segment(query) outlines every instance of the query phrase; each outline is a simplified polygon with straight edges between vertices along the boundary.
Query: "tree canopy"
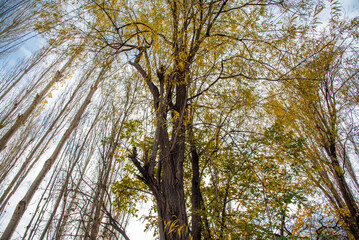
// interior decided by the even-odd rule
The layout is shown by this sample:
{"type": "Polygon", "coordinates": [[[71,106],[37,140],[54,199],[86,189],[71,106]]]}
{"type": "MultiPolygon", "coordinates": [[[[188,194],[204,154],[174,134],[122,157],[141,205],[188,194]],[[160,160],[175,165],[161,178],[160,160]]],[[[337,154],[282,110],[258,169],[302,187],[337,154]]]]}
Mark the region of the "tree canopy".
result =
{"type": "Polygon", "coordinates": [[[44,47],[13,69],[4,68],[1,88],[0,151],[0,173],[1,185],[0,208],[3,223],[1,240],[22,237],[26,239],[130,239],[126,230],[128,220],[142,214],[140,205],[145,202],[152,207],[144,217],[147,227],[154,230],[155,237],[161,240],[184,239],[359,239],[359,219],[357,167],[358,156],[358,19],[343,19],[338,1],[226,0],[157,0],[153,1],[119,0],[28,0],[23,3],[6,1],[0,4],[0,20],[9,27],[1,29],[0,53],[4,60],[26,42],[26,36],[40,36],[47,41],[44,47]],[[325,23],[320,23],[320,16],[329,9],[330,13],[325,23]],[[23,28],[24,20],[32,27],[23,28]]]}

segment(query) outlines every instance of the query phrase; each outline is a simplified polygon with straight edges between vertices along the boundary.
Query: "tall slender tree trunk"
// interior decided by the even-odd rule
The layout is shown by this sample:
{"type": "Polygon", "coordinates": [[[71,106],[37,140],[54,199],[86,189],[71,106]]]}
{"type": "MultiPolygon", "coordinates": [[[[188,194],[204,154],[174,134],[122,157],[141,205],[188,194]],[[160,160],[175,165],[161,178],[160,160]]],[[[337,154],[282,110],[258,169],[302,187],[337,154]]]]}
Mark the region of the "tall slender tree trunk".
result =
{"type": "Polygon", "coordinates": [[[345,216],[343,217],[349,228],[351,233],[355,238],[355,239],[359,239],[359,211],[358,206],[346,182],[344,177],[344,173],[337,159],[336,150],[335,145],[331,145],[329,150],[331,159],[332,170],[334,177],[335,181],[337,184],[344,201],[349,212],[350,217],[345,216]]]}
{"type": "Polygon", "coordinates": [[[48,92],[54,83],[55,83],[60,80],[64,73],[71,65],[74,59],[73,55],[62,68],[61,70],[56,72],[55,77],[43,88],[41,92],[36,95],[33,101],[30,105],[24,112],[24,113],[19,115],[16,120],[12,127],[1,137],[0,142],[0,151],[1,151],[5,148],[7,143],[20,127],[23,123],[24,124],[36,108],[36,106],[40,103],[43,98],[48,92]]]}
{"type": "MultiPolygon", "coordinates": [[[[110,174],[112,166],[112,161],[114,153],[111,148],[111,152],[108,157],[107,162],[104,167],[101,176],[99,177],[98,188],[97,194],[95,195],[93,207],[94,205],[94,208],[93,221],[88,224],[88,226],[92,226],[91,227],[89,238],[85,238],[85,239],[96,240],[101,222],[102,217],[101,215],[101,211],[103,206],[105,195],[107,188],[110,174]]],[[[106,162],[106,160],[103,161],[106,162]]]]}
{"type": "Polygon", "coordinates": [[[47,56],[51,49],[47,49],[41,53],[34,59],[32,63],[31,63],[26,67],[25,68],[22,73],[17,74],[16,79],[14,79],[10,85],[4,90],[0,96],[0,100],[1,100],[20,82],[23,77],[45,57],[47,56]]]}
{"type": "MultiPolygon", "coordinates": [[[[10,119],[16,110],[26,98],[28,95],[32,93],[32,90],[34,90],[42,80],[43,79],[47,76],[51,69],[55,66],[60,62],[61,58],[57,58],[52,64],[45,69],[37,79],[36,82],[32,83],[31,86],[30,90],[28,89],[26,89],[26,91],[24,95],[22,95],[21,99],[19,94],[19,98],[17,98],[15,103],[13,103],[11,109],[5,109],[8,110],[1,115],[3,115],[1,120],[0,121],[1,124],[5,124],[6,120],[10,121],[10,119]]],[[[23,77],[22,75],[21,78],[23,77]]]]}
{"type": "Polygon", "coordinates": [[[74,189],[74,192],[71,198],[69,205],[65,211],[65,205],[64,208],[59,219],[59,221],[56,228],[56,233],[54,239],[56,240],[60,240],[63,234],[66,230],[66,226],[71,213],[76,201],[77,194],[79,191],[79,189],[88,166],[89,166],[90,160],[90,158],[88,158],[84,165],[81,173],[74,189]]]}
{"type": "Polygon", "coordinates": [[[36,232],[39,227],[39,223],[41,220],[51,199],[50,195],[53,191],[55,187],[55,184],[56,180],[59,176],[60,171],[58,171],[58,170],[63,163],[62,161],[58,161],[54,167],[54,172],[53,170],[51,174],[48,182],[37,203],[36,209],[35,209],[30,221],[27,225],[25,233],[23,235],[22,239],[24,240],[28,240],[33,239],[36,232]],[[47,196],[47,192],[49,193],[47,196]]]}
{"type": "Polygon", "coordinates": [[[22,133],[20,138],[16,141],[12,147],[12,150],[2,155],[4,158],[1,159],[0,168],[0,184],[3,184],[6,177],[10,174],[12,169],[16,166],[17,161],[26,153],[26,148],[23,147],[26,146],[31,145],[35,138],[34,133],[39,128],[34,128],[37,129],[33,132],[32,133],[32,128],[36,124],[32,123],[35,122],[31,120],[26,127],[22,133]]]}
{"type": "Polygon", "coordinates": [[[124,105],[124,110],[123,115],[118,118],[115,123],[112,127],[111,136],[111,143],[109,148],[104,158],[102,161],[104,165],[102,171],[100,172],[97,191],[96,192],[93,204],[93,208],[95,209],[93,216],[93,222],[87,225],[91,227],[91,232],[87,228],[86,234],[89,234],[89,240],[96,240],[98,235],[101,222],[101,220],[103,217],[103,209],[107,190],[110,182],[112,178],[112,171],[111,171],[113,164],[115,151],[121,135],[124,123],[127,119],[133,100],[130,99],[130,94],[131,93],[127,92],[126,101],[124,105]]]}
{"type": "Polygon", "coordinates": [[[60,140],[60,141],[53,153],[50,157],[45,163],[38,175],[23,198],[18,204],[9,223],[2,236],[0,240],[5,240],[10,239],[16,228],[21,218],[25,212],[33,196],[48,172],[49,172],[53,164],[54,164],[66,141],[79,123],[83,114],[85,110],[89,104],[100,83],[103,79],[104,75],[108,69],[108,66],[103,67],[97,79],[91,88],[86,98],[79,109],[75,116],[71,122],[68,128],[60,140]]]}
{"type": "Polygon", "coordinates": [[[92,130],[96,122],[101,111],[102,110],[99,110],[95,118],[93,123],[87,133],[79,150],[76,158],[71,165],[71,166],[68,172],[67,172],[65,180],[62,186],[54,206],[52,208],[52,212],[45,226],[39,239],[40,240],[44,239],[45,236],[47,232],[48,231],[54,217],[60,204],[60,202],[64,194],[68,187],[68,183],[74,169],[80,158],[82,152],[84,148],[90,133],[92,130]]]}
{"type": "MultiPolygon", "coordinates": [[[[90,76],[94,69],[91,69],[86,75],[83,80],[83,81],[79,83],[79,84],[74,91],[69,100],[52,123],[47,130],[40,140],[32,150],[20,168],[11,182],[2,194],[0,198],[0,212],[3,210],[6,205],[6,204],[10,197],[9,192],[10,194],[10,191],[14,192],[22,182],[27,175],[28,171],[24,174],[24,172],[30,163],[33,157],[37,151],[39,149],[46,138],[51,132],[60,119],[66,112],[67,111],[70,104],[75,98],[80,88],[83,86],[84,82],[88,80],[90,76]]],[[[39,158],[38,156],[36,160],[30,165],[32,166],[36,163],[39,158]]]]}

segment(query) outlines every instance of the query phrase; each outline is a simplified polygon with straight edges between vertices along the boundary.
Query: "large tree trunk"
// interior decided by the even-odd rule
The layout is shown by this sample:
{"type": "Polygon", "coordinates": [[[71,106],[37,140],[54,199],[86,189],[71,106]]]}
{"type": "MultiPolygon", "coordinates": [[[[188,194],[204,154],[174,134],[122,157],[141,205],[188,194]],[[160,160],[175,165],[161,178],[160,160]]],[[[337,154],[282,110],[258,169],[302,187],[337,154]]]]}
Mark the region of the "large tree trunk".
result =
{"type": "Polygon", "coordinates": [[[23,199],[19,202],[11,219],[0,240],[5,240],[10,239],[16,228],[21,218],[25,212],[33,196],[48,172],[49,172],[53,164],[54,164],[66,141],[79,123],[83,113],[89,104],[100,83],[103,79],[103,77],[108,68],[106,65],[101,71],[95,82],[91,88],[86,98],[79,109],[74,118],[71,122],[68,128],[62,137],[53,153],[48,160],[47,160],[36,178],[25,195],[23,199]]]}
{"type": "Polygon", "coordinates": [[[153,155],[150,160],[146,159],[143,167],[138,160],[137,152],[135,148],[130,158],[141,173],[140,179],[148,186],[154,195],[157,203],[159,216],[160,236],[160,240],[183,240],[188,239],[188,226],[187,215],[185,205],[183,178],[183,169],[185,145],[185,132],[184,121],[186,113],[186,108],[187,90],[185,85],[181,85],[177,87],[176,96],[176,108],[180,116],[177,120],[174,120],[174,124],[171,142],[169,139],[169,135],[167,127],[166,110],[167,107],[157,88],[153,84],[149,83],[152,88],[156,112],[156,132],[155,141],[159,146],[159,156],[158,165],[161,166],[157,171],[162,171],[162,180],[159,173],[155,180],[153,168],[157,150],[153,150],[153,155]]]}
{"type": "Polygon", "coordinates": [[[136,150],[135,148],[130,158],[141,174],[140,178],[150,189],[155,197],[158,207],[160,234],[160,240],[183,240],[188,239],[189,233],[187,216],[185,204],[183,176],[184,171],[183,167],[184,161],[186,128],[184,122],[187,121],[187,91],[188,85],[185,71],[175,72],[166,75],[165,69],[161,68],[157,70],[157,74],[160,84],[160,89],[151,81],[151,77],[142,67],[139,62],[142,52],[136,57],[134,62],[129,63],[135,67],[144,79],[152,95],[154,104],[156,124],[155,142],[150,160],[145,155],[144,166],[139,162],[136,150]],[[167,117],[168,108],[171,101],[172,88],[176,88],[175,95],[175,105],[171,107],[179,116],[172,116],[172,126],[171,141],[169,131],[167,127],[168,122],[167,117]],[[157,150],[159,150],[158,169],[156,170],[162,172],[162,179],[160,172],[157,176],[157,180],[154,176],[154,167],[157,154],[157,150]]]}
{"type": "MultiPolygon", "coordinates": [[[[174,159],[171,159],[171,170],[169,178],[172,179],[168,182],[173,182],[175,187],[176,188],[168,192],[170,198],[173,203],[172,205],[175,211],[178,211],[178,217],[180,221],[180,226],[183,226],[187,228],[188,224],[186,210],[185,206],[184,189],[183,174],[184,172],[183,167],[185,155],[185,136],[186,130],[184,125],[184,121],[187,120],[186,116],[187,108],[186,110],[187,92],[187,85],[178,85],[176,92],[176,107],[179,112],[179,117],[176,124],[176,128],[173,129],[172,136],[176,137],[172,138],[171,145],[171,157],[174,159]]],[[[189,235],[183,234],[186,239],[189,235]]],[[[184,79],[179,80],[184,82],[184,79]]],[[[189,230],[185,229],[187,231],[189,230]]]]}
{"type": "Polygon", "coordinates": [[[201,227],[202,229],[201,215],[199,211],[201,211],[201,198],[200,181],[199,160],[199,156],[193,139],[193,135],[191,133],[190,140],[191,147],[192,163],[192,194],[191,198],[192,204],[192,239],[195,240],[201,240],[201,227]]]}
{"type": "Polygon", "coordinates": [[[176,108],[180,116],[175,121],[172,133],[172,138],[170,142],[168,132],[166,125],[166,112],[165,105],[160,105],[160,114],[157,120],[162,124],[157,124],[160,128],[159,133],[160,161],[162,161],[162,180],[161,184],[162,196],[164,203],[160,204],[162,216],[160,216],[168,225],[165,224],[164,234],[166,240],[173,239],[188,239],[188,224],[185,204],[183,178],[183,169],[185,145],[185,133],[184,120],[186,112],[186,106],[187,92],[186,85],[179,85],[176,90],[176,108]]]}
{"type": "Polygon", "coordinates": [[[344,172],[339,163],[336,150],[335,141],[329,141],[330,143],[329,148],[326,149],[331,159],[331,163],[332,171],[336,183],[342,196],[347,208],[349,211],[349,217],[343,214],[343,218],[348,226],[352,235],[357,239],[359,239],[359,211],[358,206],[354,198],[346,181],[344,176],[344,172]]]}

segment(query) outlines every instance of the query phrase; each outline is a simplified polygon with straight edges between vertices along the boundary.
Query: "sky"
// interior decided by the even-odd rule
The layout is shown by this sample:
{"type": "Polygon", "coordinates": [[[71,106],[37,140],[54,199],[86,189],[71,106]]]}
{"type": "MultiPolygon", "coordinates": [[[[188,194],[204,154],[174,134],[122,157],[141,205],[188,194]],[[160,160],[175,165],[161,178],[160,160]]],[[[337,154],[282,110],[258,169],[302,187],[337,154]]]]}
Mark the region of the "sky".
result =
{"type": "Polygon", "coordinates": [[[359,0],[345,0],[343,1],[343,5],[344,11],[343,9],[344,14],[351,18],[358,17],[359,17],[359,0]]]}
{"type": "MultiPolygon", "coordinates": [[[[40,38],[33,38],[27,43],[23,46],[18,49],[15,54],[13,54],[5,58],[0,59],[0,65],[7,66],[7,67],[14,66],[17,62],[20,57],[26,56],[30,56],[34,51],[40,47],[43,42],[40,38]]],[[[126,231],[130,239],[133,240],[141,239],[144,240],[149,239],[153,239],[153,235],[152,231],[144,232],[145,225],[140,217],[139,219],[131,219],[126,231]]],[[[343,12],[346,17],[352,18],[359,17],[359,0],[342,0],[343,6],[343,12]]],[[[150,206],[143,205],[143,210],[139,212],[139,217],[148,213],[148,207],[150,206]]],[[[15,203],[19,201],[16,199],[11,200],[15,203]]],[[[0,227],[0,231],[1,229],[6,226],[0,227]]],[[[10,213],[12,211],[9,209],[10,213]]]]}

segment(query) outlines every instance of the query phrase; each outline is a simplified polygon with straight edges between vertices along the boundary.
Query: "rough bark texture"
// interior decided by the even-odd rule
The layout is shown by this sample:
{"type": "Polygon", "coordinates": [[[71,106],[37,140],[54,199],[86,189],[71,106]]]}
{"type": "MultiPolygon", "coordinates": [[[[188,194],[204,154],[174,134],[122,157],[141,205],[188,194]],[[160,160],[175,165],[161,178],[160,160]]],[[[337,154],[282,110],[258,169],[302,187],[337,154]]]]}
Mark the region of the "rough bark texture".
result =
{"type": "Polygon", "coordinates": [[[185,143],[185,131],[184,122],[186,111],[187,85],[179,85],[176,89],[176,105],[174,106],[180,117],[175,120],[172,132],[172,138],[170,141],[167,125],[167,103],[169,90],[165,93],[163,85],[165,81],[163,72],[159,72],[158,76],[161,82],[160,91],[150,80],[139,64],[137,62],[132,63],[143,75],[153,95],[156,112],[156,125],[155,148],[150,159],[145,160],[143,167],[138,160],[137,152],[135,148],[130,158],[141,173],[139,177],[150,189],[154,195],[157,203],[160,223],[159,226],[164,228],[160,230],[161,240],[178,239],[188,239],[188,226],[184,195],[183,174],[183,170],[185,143]],[[155,160],[157,153],[157,143],[158,145],[159,157],[158,164],[162,173],[162,179],[159,173],[156,180],[154,176],[154,170],[155,160]],[[172,229],[167,228],[171,223],[175,223],[172,229]]]}
{"type": "MultiPolygon", "coordinates": [[[[155,111],[156,129],[151,157],[147,159],[146,153],[142,164],[135,148],[129,157],[140,172],[139,178],[147,185],[155,197],[158,209],[160,240],[189,240],[189,233],[187,216],[185,204],[183,176],[184,172],[185,146],[186,131],[188,119],[188,92],[190,87],[191,65],[201,45],[210,34],[212,26],[217,20],[228,1],[218,2],[217,8],[211,3],[208,8],[201,9],[201,16],[192,16],[192,7],[190,2],[184,2],[172,1],[170,5],[171,17],[171,48],[173,59],[173,68],[159,67],[156,71],[159,84],[156,86],[153,81],[155,69],[151,69],[150,59],[146,51],[151,46],[144,46],[138,47],[139,52],[134,61],[130,63],[143,78],[152,96],[155,111]],[[199,20],[199,24],[190,30],[189,26],[191,21],[199,20]],[[144,60],[145,70],[140,63],[141,56],[144,60]],[[193,31],[193,37],[183,33],[193,31]],[[172,119],[166,118],[171,109],[172,119]],[[157,173],[154,177],[155,165],[157,165],[157,173]],[[168,128],[167,124],[171,124],[172,132],[168,128]]],[[[202,94],[198,93],[194,98],[202,94]]],[[[201,4],[197,7],[203,8],[201,4]]]]}
{"type": "Polygon", "coordinates": [[[201,209],[201,199],[200,180],[199,161],[199,157],[194,144],[192,146],[191,144],[192,166],[192,172],[193,170],[192,179],[192,230],[192,234],[193,240],[201,240],[201,215],[199,212],[201,209]]]}
{"type": "Polygon", "coordinates": [[[355,200],[345,179],[343,170],[339,164],[337,157],[336,145],[334,140],[331,140],[329,146],[326,150],[331,159],[332,172],[334,176],[336,184],[338,185],[340,192],[347,207],[349,211],[349,217],[345,216],[343,218],[348,226],[352,235],[357,239],[359,239],[359,214],[358,207],[355,200]]]}
{"type": "Polygon", "coordinates": [[[193,120],[191,116],[191,125],[189,128],[189,137],[191,157],[192,171],[192,190],[191,188],[192,193],[191,197],[192,209],[192,240],[201,240],[202,228],[202,224],[201,215],[200,211],[202,210],[202,196],[200,188],[200,172],[199,161],[200,157],[198,153],[193,133],[193,120]]]}

